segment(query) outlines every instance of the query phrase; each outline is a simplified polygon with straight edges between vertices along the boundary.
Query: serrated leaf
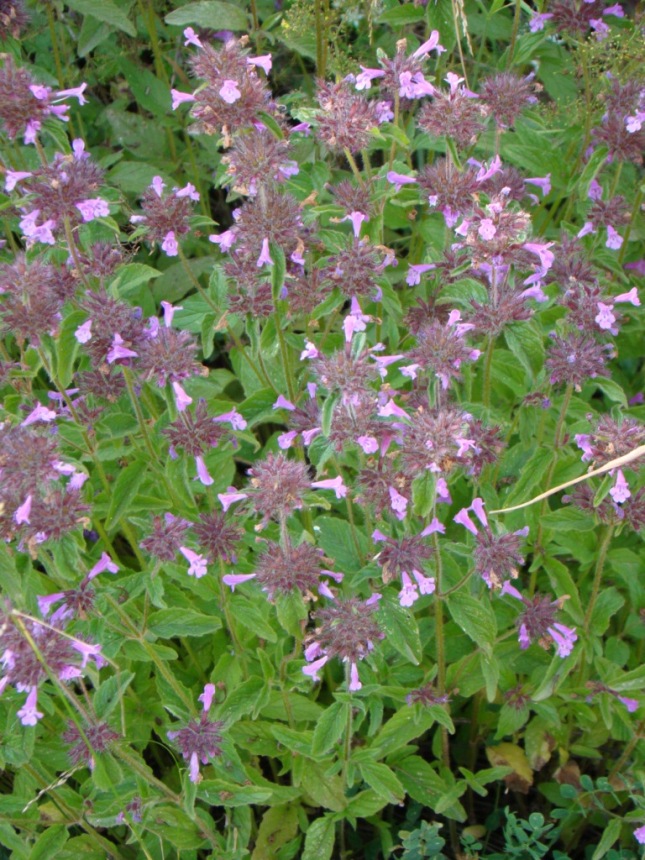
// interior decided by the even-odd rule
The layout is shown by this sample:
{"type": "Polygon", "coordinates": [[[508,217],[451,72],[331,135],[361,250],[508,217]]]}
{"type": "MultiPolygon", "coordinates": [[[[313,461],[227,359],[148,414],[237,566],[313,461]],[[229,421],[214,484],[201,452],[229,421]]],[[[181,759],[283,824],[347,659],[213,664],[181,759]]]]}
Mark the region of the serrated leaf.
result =
{"type": "Polygon", "coordinates": [[[346,804],[342,778],[338,775],[329,775],[326,767],[313,762],[307,762],[302,777],[302,790],[313,801],[313,805],[321,806],[336,812],[342,811],[346,804]]]}
{"type": "Polygon", "coordinates": [[[246,31],[250,28],[248,16],[242,7],[218,0],[201,0],[201,2],[189,3],[171,12],[165,16],[166,23],[175,26],[183,26],[196,24],[204,28],[209,28],[217,31],[221,30],[246,31]]]}
{"type": "Polygon", "coordinates": [[[504,778],[508,787],[520,792],[526,794],[533,783],[533,774],[525,752],[517,744],[503,743],[498,745],[486,748],[486,754],[491,764],[496,767],[510,767],[512,772],[504,778]]]}
{"type": "Polygon", "coordinates": [[[100,720],[105,720],[114,709],[119,702],[128,686],[135,677],[134,673],[122,671],[101,682],[100,686],[93,696],[93,706],[97,716],[100,720]]]}
{"type": "Polygon", "coordinates": [[[247,784],[242,786],[219,779],[208,779],[199,783],[197,789],[197,796],[201,799],[214,806],[233,807],[247,806],[255,804],[263,805],[271,798],[272,792],[270,788],[247,784]]]}
{"type": "Polygon", "coordinates": [[[320,516],[315,523],[315,530],[318,537],[318,542],[327,556],[334,560],[336,569],[344,573],[351,573],[360,570],[362,563],[361,557],[354,541],[355,537],[362,554],[367,555],[369,543],[365,535],[357,529],[352,532],[352,525],[345,520],[329,516],[320,516]]]}
{"type": "Polygon", "coordinates": [[[593,518],[590,514],[576,508],[570,507],[565,507],[550,512],[544,515],[541,519],[541,523],[543,527],[554,531],[574,531],[578,532],[587,531],[591,531],[596,528],[596,524],[593,518]]]}
{"type": "Polygon", "coordinates": [[[531,377],[535,378],[543,368],[545,355],[544,350],[543,336],[532,322],[511,326],[507,326],[504,331],[504,337],[509,348],[531,377]]]}
{"type": "Polygon", "coordinates": [[[156,612],[151,615],[148,622],[148,630],[155,635],[164,638],[170,638],[174,636],[201,636],[215,632],[223,626],[219,618],[202,614],[191,609],[174,607],[156,612]]]}
{"type": "Polygon", "coordinates": [[[78,12],[83,15],[88,15],[96,19],[122,31],[132,37],[136,37],[136,30],[133,24],[128,18],[125,12],[110,0],[65,0],[66,5],[71,9],[78,12]]]}
{"type": "Polygon", "coordinates": [[[489,603],[475,598],[468,594],[457,592],[449,597],[447,602],[450,613],[453,619],[464,632],[488,655],[492,654],[492,649],[497,633],[497,626],[495,616],[489,603]]]}
{"type": "Polygon", "coordinates": [[[334,702],[326,708],[317,723],[313,734],[312,755],[319,756],[329,751],[343,735],[347,722],[347,709],[352,707],[348,703],[334,702]]]}
{"type": "Polygon", "coordinates": [[[302,622],[306,620],[308,616],[307,608],[299,590],[294,590],[286,594],[280,594],[275,598],[276,610],[278,621],[283,629],[291,635],[297,638],[302,636],[303,627],[302,622]]]}

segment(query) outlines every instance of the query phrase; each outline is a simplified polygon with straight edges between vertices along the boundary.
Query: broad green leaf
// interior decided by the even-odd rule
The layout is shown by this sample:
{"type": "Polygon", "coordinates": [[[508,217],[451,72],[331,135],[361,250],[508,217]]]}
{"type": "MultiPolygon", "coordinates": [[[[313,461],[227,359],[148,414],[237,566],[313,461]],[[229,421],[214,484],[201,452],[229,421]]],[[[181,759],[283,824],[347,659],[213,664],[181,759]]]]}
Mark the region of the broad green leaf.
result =
{"type": "Polygon", "coordinates": [[[545,448],[537,448],[530,456],[528,450],[517,479],[513,484],[508,496],[503,500],[502,507],[509,507],[531,499],[530,498],[538,492],[531,492],[543,480],[549,465],[554,455],[552,450],[545,448]]]}
{"type": "Polygon", "coordinates": [[[62,388],[66,389],[70,386],[72,379],[74,362],[79,348],[79,343],[74,334],[76,330],[87,318],[87,314],[81,311],[73,311],[63,319],[56,342],[57,373],[58,381],[62,388]]]}
{"type": "Polygon", "coordinates": [[[329,516],[321,516],[316,519],[314,528],[318,536],[318,541],[327,556],[334,560],[337,572],[348,573],[357,572],[362,566],[361,554],[365,557],[369,548],[369,541],[359,529],[355,528],[346,520],[329,516]]]}
{"type": "Polygon", "coordinates": [[[218,718],[233,723],[246,714],[256,713],[266,701],[267,688],[263,679],[254,677],[249,679],[230,692],[226,699],[218,708],[218,718]]]}
{"type": "Polygon", "coordinates": [[[302,774],[302,787],[304,795],[306,795],[305,802],[311,802],[315,806],[321,806],[332,811],[339,812],[344,809],[346,802],[343,787],[343,781],[340,775],[328,775],[326,766],[312,762],[307,762],[302,774]]]}
{"type": "Polygon", "coordinates": [[[166,23],[175,26],[183,26],[196,24],[202,27],[217,30],[249,31],[249,18],[244,10],[243,6],[217,0],[201,0],[201,2],[189,3],[171,12],[165,16],[166,23]]]}
{"type": "Polygon", "coordinates": [[[314,729],[312,748],[312,755],[317,756],[327,753],[342,737],[347,724],[347,709],[352,707],[348,703],[340,702],[334,702],[325,709],[314,729]]]}
{"type": "Polygon", "coordinates": [[[132,672],[126,672],[122,671],[102,681],[98,689],[93,696],[93,706],[98,718],[105,720],[118,704],[127,688],[135,676],[132,672]]]}
{"type": "Polygon", "coordinates": [[[221,628],[222,624],[219,618],[203,614],[191,609],[175,607],[154,612],[148,620],[148,628],[151,633],[162,638],[170,638],[174,636],[200,636],[210,634],[221,628]]]}
{"type": "Polygon", "coordinates": [[[624,597],[619,593],[615,587],[611,586],[600,591],[592,612],[590,626],[591,631],[597,635],[603,635],[607,630],[610,624],[611,620],[623,606],[625,602],[624,597]]]}
{"type": "Polygon", "coordinates": [[[108,529],[117,523],[124,514],[135,496],[145,476],[147,466],[146,462],[136,459],[125,468],[119,472],[111,491],[110,501],[105,524],[108,529]]]}
{"type": "Polygon", "coordinates": [[[278,742],[286,749],[299,756],[312,757],[312,742],[313,734],[310,730],[304,731],[299,731],[288,727],[280,723],[275,723],[271,728],[271,732],[278,742]]]}
{"type": "Polygon", "coordinates": [[[413,614],[403,608],[395,601],[386,597],[379,602],[378,621],[385,635],[387,642],[409,661],[415,665],[419,665],[422,657],[422,649],[416,620],[413,614]]]}
{"type": "Polygon", "coordinates": [[[412,740],[424,734],[435,722],[434,716],[426,711],[422,711],[417,720],[414,719],[414,712],[410,706],[404,704],[381,729],[371,745],[371,749],[378,753],[379,758],[384,757],[407,745],[412,740]]]}
{"type": "Polygon", "coordinates": [[[544,350],[543,337],[536,324],[528,322],[511,326],[507,326],[504,331],[504,336],[508,347],[525,369],[531,378],[535,378],[544,367],[544,350]]]}
{"type": "Polygon", "coordinates": [[[252,860],[275,860],[279,849],[294,838],[298,831],[298,807],[293,803],[268,809],[264,814],[260,826],[254,850],[252,854],[252,860]]]}
{"type": "Polygon", "coordinates": [[[407,3],[407,4],[389,9],[381,14],[377,19],[379,24],[387,24],[396,27],[419,22],[423,20],[425,12],[422,7],[407,3]]]}
{"type": "Polygon", "coordinates": [[[335,834],[335,823],[333,817],[328,814],[312,822],[307,830],[301,860],[331,860],[334,848],[335,834]]]}
{"type": "Polygon", "coordinates": [[[485,654],[490,655],[497,633],[497,628],[495,616],[487,598],[477,599],[465,593],[457,592],[449,597],[447,602],[450,613],[453,619],[464,632],[483,650],[485,654]]]}
{"type": "Polygon", "coordinates": [[[199,798],[214,806],[232,807],[245,806],[254,804],[263,805],[271,798],[272,792],[270,788],[248,784],[244,785],[239,785],[219,779],[207,779],[198,784],[197,793],[199,798]]]}
{"type": "Polygon", "coordinates": [[[565,507],[550,512],[544,515],[540,521],[544,528],[556,531],[574,531],[578,532],[595,530],[596,526],[593,516],[588,513],[573,507],[565,507]]]}
{"type": "Polygon", "coordinates": [[[71,9],[85,16],[88,15],[96,19],[120,30],[132,37],[136,37],[136,30],[133,24],[128,18],[125,12],[110,0],[65,0],[66,5],[71,9]]]}
{"type": "Polygon", "coordinates": [[[299,638],[302,636],[303,622],[307,619],[308,615],[307,607],[299,590],[296,589],[286,594],[278,594],[275,600],[278,621],[283,629],[292,636],[299,638]]]}
{"type": "Polygon", "coordinates": [[[154,268],[140,263],[130,263],[120,268],[110,285],[110,289],[116,291],[121,298],[127,298],[132,291],[137,287],[143,283],[147,283],[153,279],[159,278],[163,273],[154,268]]]}
{"type": "Polygon", "coordinates": [[[67,842],[68,838],[67,827],[63,824],[50,824],[44,832],[37,839],[29,855],[29,860],[48,860],[57,856],[67,842]]]}
{"type": "Polygon", "coordinates": [[[365,782],[375,791],[386,799],[391,803],[399,804],[404,800],[405,794],[405,789],[391,768],[383,763],[366,759],[359,762],[359,768],[365,782]]]}
{"type": "Polygon", "coordinates": [[[591,860],[600,860],[607,854],[609,850],[619,838],[623,822],[621,817],[611,819],[603,833],[600,841],[594,851],[591,860]]]}
{"type": "MultiPolygon", "coordinates": [[[[450,787],[425,759],[414,755],[392,765],[396,775],[411,798],[420,803],[425,807],[434,808],[450,792],[450,787]]],[[[466,812],[458,801],[454,800],[450,808],[445,810],[445,814],[450,818],[460,821],[466,820],[466,812]]]]}

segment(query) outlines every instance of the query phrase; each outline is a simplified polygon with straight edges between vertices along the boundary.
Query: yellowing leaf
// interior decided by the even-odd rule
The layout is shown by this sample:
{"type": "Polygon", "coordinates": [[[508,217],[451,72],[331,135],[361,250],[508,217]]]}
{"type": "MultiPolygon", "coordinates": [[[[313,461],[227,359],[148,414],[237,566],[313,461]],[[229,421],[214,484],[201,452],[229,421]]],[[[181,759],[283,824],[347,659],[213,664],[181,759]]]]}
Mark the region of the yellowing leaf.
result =
{"type": "Polygon", "coordinates": [[[519,792],[526,794],[533,783],[533,774],[524,750],[516,744],[508,743],[503,743],[496,746],[491,746],[486,749],[487,756],[492,766],[505,766],[513,769],[504,779],[508,787],[519,792]]]}

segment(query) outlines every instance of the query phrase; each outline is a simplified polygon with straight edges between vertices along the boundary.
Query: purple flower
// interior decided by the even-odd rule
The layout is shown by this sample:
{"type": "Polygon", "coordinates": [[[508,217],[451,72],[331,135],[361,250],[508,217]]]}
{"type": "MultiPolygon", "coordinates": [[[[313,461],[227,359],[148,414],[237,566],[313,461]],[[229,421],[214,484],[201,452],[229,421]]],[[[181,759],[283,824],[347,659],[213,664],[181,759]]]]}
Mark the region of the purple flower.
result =
{"type": "Polygon", "coordinates": [[[234,591],[236,586],[256,578],[257,574],[227,574],[222,577],[222,581],[234,591]]]}
{"type": "Polygon", "coordinates": [[[195,552],[188,547],[180,546],[179,550],[189,563],[188,576],[194,576],[198,579],[206,575],[208,560],[202,555],[195,552]]]}
{"type": "Polygon", "coordinates": [[[421,281],[421,275],[428,271],[434,270],[437,266],[434,264],[411,264],[408,269],[408,273],[406,277],[406,283],[410,286],[418,285],[421,281]]]}
{"type": "Polygon", "coordinates": [[[236,239],[236,233],[232,230],[228,230],[218,234],[213,234],[209,235],[209,241],[219,245],[220,249],[223,253],[227,252],[233,245],[236,239]]]}
{"type": "Polygon", "coordinates": [[[38,690],[36,686],[32,686],[30,690],[24,705],[17,713],[22,724],[26,726],[35,726],[38,720],[45,715],[37,710],[37,698],[38,690]]]}
{"type": "Polygon", "coordinates": [[[161,245],[162,250],[170,257],[174,257],[178,255],[179,248],[174,231],[168,231],[161,245]]]}
{"type": "Polygon", "coordinates": [[[400,520],[404,519],[406,515],[408,503],[408,499],[398,492],[395,488],[390,486],[389,491],[391,507],[394,512],[396,517],[400,520]]]}
{"type": "Polygon", "coordinates": [[[55,411],[49,409],[41,404],[38,404],[21,423],[21,426],[27,426],[40,421],[47,423],[56,419],[57,415],[55,411]]]}
{"type": "Polygon", "coordinates": [[[229,488],[229,491],[225,493],[219,493],[218,498],[222,505],[224,511],[226,512],[233,503],[248,498],[248,494],[239,492],[233,488],[229,488]]]}
{"type": "Polygon", "coordinates": [[[529,23],[529,30],[533,33],[543,30],[545,25],[546,21],[552,18],[554,14],[548,13],[533,13],[529,23]]]}
{"type": "Polygon", "coordinates": [[[417,178],[390,170],[386,176],[388,182],[395,185],[395,191],[398,192],[403,185],[414,184],[417,182],[417,178]]]}
{"type": "Polygon", "coordinates": [[[613,488],[608,491],[616,504],[621,504],[631,497],[631,493],[627,482],[621,469],[618,469],[616,473],[616,480],[613,488]]]}
{"type": "Polygon", "coordinates": [[[175,89],[171,89],[172,105],[172,109],[176,110],[178,106],[184,103],[190,103],[195,102],[195,96],[191,93],[187,93],[179,91],[175,89]]]}
{"type": "Polygon", "coordinates": [[[114,574],[119,571],[118,565],[112,561],[109,555],[105,552],[103,552],[98,562],[91,568],[86,577],[87,581],[90,581],[101,573],[106,570],[114,574]]]}
{"type": "Polygon", "coordinates": [[[124,346],[124,341],[119,333],[114,333],[112,343],[112,347],[108,352],[106,357],[107,363],[112,363],[118,360],[133,357],[137,357],[138,353],[124,346]]]}
{"type": "Polygon", "coordinates": [[[226,103],[232,104],[241,98],[241,94],[236,81],[227,78],[219,90],[219,94],[226,103]]]}
{"type": "Polygon", "coordinates": [[[206,466],[203,458],[201,455],[197,455],[195,459],[197,474],[199,481],[205,486],[209,486],[214,483],[214,479],[210,475],[206,466]]]}
{"type": "Polygon", "coordinates": [[[341,476],[337,476],[335,479],[325,479],[320,481],[312,482],[311,486],[314,488],[327,489],[334,490],[337,499],[344,498],[347,494],[348,489],[345,485],[341,476]]]}
{"type": "Polygon", "coordinates": [[[32,495],[28,494],[25,500],[16,510],[13,515],[14,522],[18,525],[29,524],[32,504],[32,495]]]}
{"type": "Polygon", "coordinates": [[[246,60],[247,64],[256,67],[260,67],[268,75],[272,67],[272,59],[271,54],[268,54],[255,57],[247,57],[246,60]]]}
{"type": "Polygon", "coordinates": [[[634,831],[634,836],[640,844],[645,844],[645,825],[644,825],[634,831]]]}
{"type": "Polygon", "coordinates": [[[385,73],[383,70],[368,68],[361,65],[360,68],[363,70],[356,76],[355,85],[356,90],[370,89],[372,80],[383,77],[385,73]]]}
{"type": "Polygon", "coordinates": [[[187,394],[179,382],[174,381],[171,383],[175,396],[175,400],[178,411],[182,412],[193,402],[192,398],[187,394]]]}
{"type": "Polygon", "coordinates": [[[617,250],[620,249],[623,243],[623,238],[611,225],[607,225],[607,234],[606,247],[607,247],[613,250],[617,250]]]}
{"type": "Polygon", "coordinates": [[[75,337],[78,342],[82,344],[87,343],[91,339],[92,335],[91,327],[92,325],[92,320],[88,319],[85,323],[81,324],[75,331],[75,337]]]}
{"type": "Polygon", "coordinates": [[[256,265],[259,268],[265,265],[273,265],[273,261],[270,254],[269,245],[269,238],[264,238],[262,242],[261,252],[257,260],[256,265]]]}
{"type": "Polygon", "coordinates": [[[81,214],[84,222],[89,222],[97,218],[109,216],[109,204],[103,199],[99,197],[97,198],[90,198],[77,202],[75,205],[81,214]]]}
{"type": "Polygon", "coordinates": [[[429,39],[422,44],[411,56],[415,58],[424,58],[430,51],[435,50],[438,55],[442,53],[446,50],[439,42],[440,36],[438,30],[433,30],[429,39]]]}

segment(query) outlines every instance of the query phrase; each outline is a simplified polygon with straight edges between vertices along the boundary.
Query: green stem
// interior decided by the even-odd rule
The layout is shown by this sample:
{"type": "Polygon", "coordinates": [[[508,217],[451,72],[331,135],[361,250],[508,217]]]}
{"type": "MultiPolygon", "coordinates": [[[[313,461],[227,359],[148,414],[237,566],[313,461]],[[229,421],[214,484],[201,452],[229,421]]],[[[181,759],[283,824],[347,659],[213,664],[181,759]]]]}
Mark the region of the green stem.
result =
{"type": "Polygon", "coordinates": [[[135,394],[133,382],[132,372],[129,368],[124,366],[122,370],[131,402],[134,409],[144,442],[152,463],[159,462],[158,454],[153,446],[140,403],[140,399],[135,394]]]}
{"type": "Polygon", "coordinates": [[[353,173],[361,187],[364,187],[364,181],[355,159],[352,154],[348,147],[344,147],[344,153],[353,173]]]}
{"type": "Polygon", "coordinates": [[[289,398],[293,402],[295,403],[296,395],[287,346],[282,329],[280,317],[276,311],[274,314],[274,321],[278,338],[283,368],[285,376],[289,398]]]}
{"type": "Polygon", "coordinates": [[[486,348],[484,368],[483,393],[483,404],[487,409],[490,405],[491,387],[491,380],[492,362],[494,347],[494,339],[492,334],[489,334],[486,348]]]}
{"type": "Polygon", "coordinates": [[[599,592],[605,563],[610,543],[613,536],[614,526],[607,526],[604,531],[601,540],[597,558],[591,594],[585,615],[583,627],[585,634],[588,634],[591,620],[599,592]]]}
{"type": "Polygon", "coordinates": [[[623,238],[623,242],[619,251],[618,260],[619,265],[622,265],[627,248],[633,225],[636,222],[643,198],[642,186],[639,186],[637,193],[635,197],[631,212],[623,238]]]}
{"type": "MultiPolygon", "coordinates": [[[[439,696],[444,696],[446,687],[446,670],[443,602],[444,597],[442,591],[443,569],[439,542],[437,532],[433,536],[436,565],[436,588],[434,608],[435,620],[435,636],[437,667],[437,690],[439,696]]],[[[441,726],[441,740],[443,764],[450,769],[450,753],[448,732],[446,726],[441,726]]]]}
{"type": "Polygon", "coordinates": [[[515,4],[513,24],[507,64],[507,68],[511,67],[515,50],[520,23],[521,7],[522,3],[521,0],[515,0],[515,4]]]}
{"type": "MultiPolygon", "coordinates": [[[[553,447],[553,455],[547,472],[545,484],[547,489],[550,487],[558,460],[559,449],[562,447],[564,432],[565,422],[573,391],[573,384],[568,383],[563,398],[556,428],[553,447]]],[[[537,536],[534,544],[536,553],[541,553],[542,540],[544,528],[543,522],[548,506],[548,499],[544,499],[541,505],[540,511],[538,519],[539,523],[537,536]]],[[[529,587],[529,593],[533,595],[536,587],[538,566],[535,566],[532,572],[529,587]]]]}

